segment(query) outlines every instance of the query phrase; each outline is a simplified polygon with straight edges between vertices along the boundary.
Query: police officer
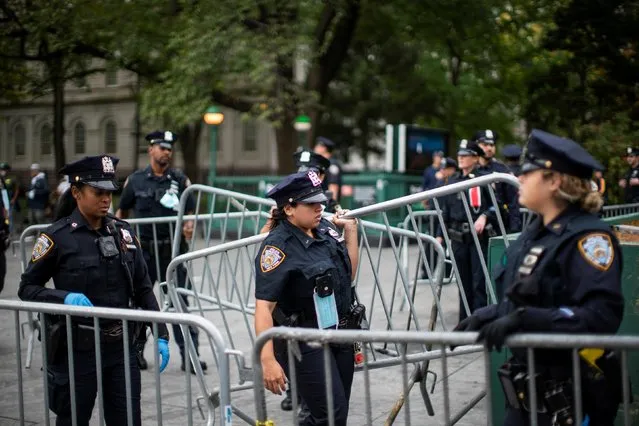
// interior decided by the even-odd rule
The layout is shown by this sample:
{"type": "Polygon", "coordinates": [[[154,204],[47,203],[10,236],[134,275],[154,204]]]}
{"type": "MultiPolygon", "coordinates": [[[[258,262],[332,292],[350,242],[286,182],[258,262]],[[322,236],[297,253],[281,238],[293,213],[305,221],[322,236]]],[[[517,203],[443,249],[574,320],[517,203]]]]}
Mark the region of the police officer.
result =
{"type": "MultiPolygon", "coordinates": [[[[66,165],[60,172],[71,176],[72,187],[64,196],[58,209],[56,221],[42,232],[36,241],[29,264],[21,279],[18,295],[22,300],[91,307],[138,308],[154,311],[159,311],[138,240],[130,226],[107,213],[113,193],[116,189],[115,168],[119,159],[105,155],[86,158],[66,165]],[[52,277],[55,289],[46,288],[46,284],[52,277]]],[[[72,317],[76,413],[79,426],[88,426],[97,393],[97,373],[102,375],[105,408],[104,414],[107,425],[122,425],[127,423],[127,409],[122,321],[107,319],[100,319],[102,371],[96,371],[93,318],[72,317]]],[[[50,409],[57,414],[56,425],[61,426],[72,425],[65,323],[62,319],[52,327],[48,327],[48,347],[51,351],[47,368],[50,409]]],[[[140,403],[141,383],[134,351],[130,351],[130,377],[134,425],[141,425],[140,403]]],[[[162,361],[161,372],[169,361],[168,330],[164,324],[158,324],[158,346],[162,361]]]]}
{"type": "MultiPolygon", "coordinates": [[[[507,232],[520,232],[522,225],[521,215],[517,199],[517,188],[504,182],[498,182],[494,184],[496,199],[500,207],[500,212],[507,232]]],[[[495,145],[497,138],[496,132],[488,129],[478,131],[475,135],[474,139],[484,151],[484,155],[480,160],[480,172],[484,174],[489,174],[495,172],[512,174],[511,170],[504,164],[499,161],[495,158],[495,145]]],[[[497,220],[495,224],[495,229],[499,229],[497,220]]]]}
{"type": "MultiPolygon", "coordinates": [[[[9,222],[9,215],[8,210],[9,206],[5,206],[2,200],[0,198],[0,293],[2,292],[6,273],[6,257],[5,252],[9,245],[9,233],[10,229],[9,222]]],[[[0,196],[2,196],[2,192],[6,190],[4,184],[4,180],[0,177],[0,196]]]]}
{"type": "Polygon", "coordinates": [[[619,182],[619,186],[624,189],[624,197],[625,203],[639,203],[639,148],[632,147],[628,147],[626,160],[630,168],[624,176],[619,182]]]}
{"type": "Polygon", "coordinates": [[[7,192],[10,206],[9,207],[8,215],[10,230],[10,232],[14,232],[15,223],[20,223],[17,216],[20,211],[20,204],[17,202],[20,195],[20,188],[18,179],[14,176],[9,174],[11,170],[11,168],[9,164],[5,162],[0,162],[0,178],[7,192]]]}
{"type": "MultiPolygon", "coordinates": [[[[590,333],[614,334],[622,321],[624,302],[621,291],[622,256],[619,243],[611,229],[594,214],[602,205],[601,195],[591,188],[590,181],[593,171],[604,167],[577,143],[539,130],[533,130],[525,149],[520,180],[520,203],[539,215],[506,251],[504,261],[498,264],[494,276],[496,281],[507,288],[506,297],[501,303],[480,309],[457,326],[458,331],[480,331],[479,338],[490,348],[500,349],[507,336],[517,332],[590,333]]],[[[588,415],[591,425],[612,425],[620,397],[620,370],[607,355],[595,361],[604,373],[603,381],[594,382],[584,377],[582,381],[584,416],[588,415]]],[[[573,385],[568,383],[572,370],[570,351],[536,350],[535,355],[538,386],[547,386],[547,380],[555,380],[555,390],[571,397],[573,385]]],[[[513,348],[514,357],[505,368],[510,372],[504,377],[518,389],[526,372],[526,350],[513,348]]],[[[505,425],[528,425],[529,414],[519,402],[522,398],[509,392],[505,425]]],[[[557,411],[546,397],[548,389],[540,389],[539,406],[549,411],[538,416],[540,425],[551,425],[551,419],[557,411]]],[[[569,424],[565,415],[559,413],[563,421],[555,424],[569,424]]],[[[529,396],[525,385],[522,390],[526,403],[529,396]]],[[[573,409],[569,406],[568,415],[573,416],[573,409]]],[[[583,364],[582,373],[588,370],[583,364]]]]}
{"type": "MultiPolygon", "coordinates": [[[[485,275],[481,266],[481,256],[487,253],[488,234],[495,214],[490,210],[491,204],[487,187],[474,187],[466,192],[466,199],[468,203],[473,223],[469,225],[461,194],[449,195],[440,199],[440,207],[442,211],[442,217],[451,241],[453,255],[459,271],[459,276],[466,298],[470,312],[486,305],[487,301],[485,282],[485,275]],[[470,226],[474,227],[478,237],[482,253],[479,253],[472,236],[470,226]]],[[[473,141],[464,140],[460,141],[457,160],[459,171],[449,179],[449,184],[466,181],[482,175],[478,170],[479,159],[483,152],[479,145],[473,141]]],[[[467,313],[460,294],[459,320],[466,318],[467,313]]],[[[440,226],[437,231],[437,240],[443,244],[443,231],[440,226]]]]}
{"type": "Polygon", "coordinates": [[[519,161],[521,156],[522,150],[518,145],[512,144],[508,144],[503,147],[502,152],[503,158],[504,156],[506,166],[510,169],[510,172],[516,176],[519,176],[521,169],[519,161]]]}
{"type": "MultiPolygon", "coordinates": [[[[256,289],[255,327],[257,336],[272,327],[280,325],[326,329],[327,328],[351,328],[353,298],[351,286],[358,263],[357,221],[350,219],[342,219],[342,210],[334,215],[332,223],[322,218],[322,204],[327,201],[318,176],[314,169],[287,176],[269,192],[268,196],[276,201],[278,207],[273,213],[273,227],[260,249],[256,261],[256,289]],[[328,313],[317,317],[316,311],[328,313]]],[[[296,365],[298,391],[311,413],[300,424],[307,425],[328,425],[323,350],[300,342],[302,358],[296,365]]],[[[331,371],[333,390],[335,425],[346,425],[354,367],[354,353],[352,345],[331,345],[331,371]]],[[[281,394],[286,388],[286,378],[289,370],[285,341],[266,344],[261,355],[265,387],[274,393],[281,394]]]]}
{"type": "MultiPolygon", "coordinates": [[[[179,208],[179,199],[184,190],[191,184],[187,176],[180,170],[170,167],[173,146],[177,139],[177,135],[169,131],[155,131],[145,137],[149,144],[148,150],[150,163],[146,168],[138,170],[128,177],[125,182],[116,216],[120,218],[129,218],[129,210],[133,209],[136,218],[176,216],[179,208]]],[[[171,231],[169,224],[156,224],[157,246],[158,253],[155,253],[153,229],[151,225],[140,226],[140,235],[144,255],[152,282],[163,282],[166,275],[166,270],[172,258],[171,231]],[[159,263],[159,271],[157,270],[155,260],[157,256],[159,263]]],[[[180,349],[181,359],[181,369],[185,371],[185,349],[184,338],[179,325],[173,325],[174,339],[180,349]]],[[[184,240],[191,240],[193,231],[193,221],[185,221],[182,229],[184,238],[181,242],[180,253],[185,253],[188,249],[188,243],[184,240]]],[[[138,341],[138,362],[141,370],[147,369],[147,363],[143,355],[145,339],[138,341]]],[[[185,287],[187,276],[185,266],[179,265],[177,272],[178,287],[185,287]]],[[[197,352],[199,350],[197,329],[189,328],[192,340],[197,352]]],[[[193,197],[189,197],[186,206],[186,213],[191,214],[195,209],[193,197]]],[[[200,360],[202,370],[206,370],[208,365],[200,360]]],[[[182,302],[188,307],[188,300],[183,295],[182,302]]],[[[191,372],[195,371],[191,365],[191,372]]]]}
{"type": "Polygon", "coordinates": [[[341,199],[342,177],[342,165],[337,159],[333,157],[333,152],[336,144],[331,140],[325,137],[317,137],[314,152],[328,159],[330,163],[326,173],[326,177],[323,182],[322,185],[325,191],[330,191],[335,204],[336,202],[338,205],[341,199]]]}

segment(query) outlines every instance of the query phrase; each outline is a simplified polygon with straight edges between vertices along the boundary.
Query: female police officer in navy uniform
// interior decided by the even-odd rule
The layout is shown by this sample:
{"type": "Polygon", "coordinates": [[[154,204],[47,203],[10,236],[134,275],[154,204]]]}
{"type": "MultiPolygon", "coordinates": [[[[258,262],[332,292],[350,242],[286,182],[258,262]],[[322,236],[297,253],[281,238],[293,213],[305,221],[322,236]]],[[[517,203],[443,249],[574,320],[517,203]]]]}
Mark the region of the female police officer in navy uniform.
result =
{"type": "MultiPolygon", "coordinates": [[[[270,328],[279,325],[315,328],[333,328],[350,313],[352,298],[351,284],[358,262],[357,220],[340,218],[342,212],[335,214],[332,223],[322,218],[323,204],[327,201],[316,172],[311,169],[287,177],[270,191],[268,196],[276,201],[278,207],[273,213],[273,228],[263,243],[256,259],[256,291],[255,327],[257,336],[270,328]]],[[[324,369],[323,350],[300,343],[302,358],[296,365],[298,391],[311,413],[303,421],[303,425],[328,425],[325,384],[326,376],[324,369]]],[[[352,345],[331,345],[331,371],[333,390],[335,425],[346,425],[354,367],[354,354],[352,345]]],[[[286,388],[287,356],[285,342],[278,341],[273,345],[270,341],[264,348],[261,355],[265,387],[274,393],[281,394],[286,388]]]]}
{"type": "MultiPolygon", "coordinates": [[[[117,187],[115,180],[115,167],[119,159],[106,155],[85,158],[65,166],[59,173],[70,175],[71,186],[60,201],[57,221],[40,234],[35,245],[30,262],[22,277],[18,294],[22,300],[47,302],[89,307],[94,306],[121,308],[138,307],[146,310],[159,311],[138,240],[129,225],[108,214],[113,192],[117,187]],[[44,287],[52,277],[55,289],[44,287]]],[[[100,320],[102,373],[106,425],[127,425],[127,418],[122,321],[100,320]]],[[[93,318],[73,317],[74,376],[78,426],[89,425],[97,391],[96,364],[93,318]]],[[[58,426],[71,425],[70,387],[65,335],[52,334],[48,343],[59,348],[51,354],[47,368],[50,409],[56,413],[58,426]]],[[[134,351],[130,350],[131,393],[134,425],[141,425],[140,401],[141,382],[134,351]]],[[[162,361],[161,372],[169,360],[168,331],[164,324],[158,324],[158,347],[162,361]]],[[[65,330],[63,318],[61,330],[65,330]]]]}
{"type": "MultiPolygon", "coordinates": [[[[490,348],[500,349],[508,335],[518,332],[585,333],[615,334],[621,324],[624,304],[621,288],[622,254],[617,240],[610,227],[597,217],[602,202],[600,194],[591,188],[590,180],[594,170],[602,169],[601,165],[577,143],[539,130],[533,130],[524,153],[520,179],[519,202],[539,215],[508,249],[502,264],[495,273],[496,285],[506,289],[506,297],[501,303],[480,309],[457,326],[458,331],[480,331],[479,338],[490,348]]],[[[582,375],[582,392],[584,415],[589,417],[590,425],[612,425],[620,399],[619,373],[611,357],[600,357],[596,362],[604,372],[604,381],[593,382],[582,375]]],[[[528,400],[527,387],[519,388],[526,381],[526,351],[521,349],[513,349],[514,356],[504,368],[502,380],[523,391],[505,393],[509,404],[506,415],[505,425],[528,425],[529,414],[526,410],[528,400]]],[[[554,387],[572,399],[572,385],[569,381],[572,371],[570,351],[535,350],[536,372],[541,374],[536,383],[548,387],[549,380],[554,380],[554,387]]],[[[542,389],[538,407],[545,408],[548,412],[538,414],[539,425],[574,424],[572,405],[552,419],[558,408],[551,403],[558,400],[544,397],[550,389],[542,389]]],[[[582,362],[582,373],[586,370],[582,362]]]]}

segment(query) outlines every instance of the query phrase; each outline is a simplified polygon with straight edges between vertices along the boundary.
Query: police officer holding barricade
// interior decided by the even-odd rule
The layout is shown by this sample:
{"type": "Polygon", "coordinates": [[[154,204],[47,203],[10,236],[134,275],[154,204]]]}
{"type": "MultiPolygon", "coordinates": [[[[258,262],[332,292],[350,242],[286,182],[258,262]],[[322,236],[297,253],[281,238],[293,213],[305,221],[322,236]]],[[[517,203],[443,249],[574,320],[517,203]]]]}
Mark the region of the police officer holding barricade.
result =
{"type": "MultiPolygon", "coordinates": [[[[256,259],[256,289],[255,327],[257,336],[273,326],[303,327],[325,329],[359,328],[363,317],[363,306],[356,304],[351,286],[358,262],[357,220],[343,219],[341,210],[333,216],[332,223],[321,217],[324,203],[328,201],[316,172],[312,169],[287,176],[269,192],[268,196],[276,201],[277,207],[273,214],[273,228],[262,244],[256,259]]],[[[354,370],[354,345],[330,345],[330,371],[325,372],[323,348],[300,343],[302,358],[296,365],[298,391],[311,413],[299,424],[308,425],[328,425],[328,408],[326,404],[326,374],[332,377],[335,425],[346,425],[354,370]]],[[[266,343],[261,355],[265,387],[274,393],[281,394],[285,389],[289,372],[286,341],[278,341],[266,343]]]]}
{"type": "MultiPolygon", "coordinates": [[[[461,281],[470,312],[487,305],[487,299],[485,281],[485,275],[481,266],[481,257],[485,256],[489,236],[494,235],[492,203],[486,187],[474,187],[464,192],[466,197],[473,222],[469,223],[460,193],[454,194],[439,198],[442,216],[452,247],[452,251],[459,273],[458,277],[461,281]],[[472,236],[471,225],[476,230],[482,253],[478,251],[472,236]]],[[[482,175],[478,170],[479,157],[483,155],[483,151],[476,142],[463,139],[460,143],[458,154],[458,162],[459,171],[449,179],[448,183],[452,184],[469,180],[482,175]]],[[[461,294],[459,317],[460,321],[467,317],[461,294]]],[[[443,244],[443,233],[440,226],[437,231],[437,239],[443,244]]]]}
{"type": "MultiPolygon", "coordinates": [[[[595,215],[602,203],[600,194],[591,188],[590,179],[594,171],[604,168],[577,143],[539,130],[533,130],[524,151],[519,202],[539,215],[507,250],[503,262],[499,262],[494,274],[496,284],[506,287],[506,297],[501,303],[480,309],[457,326],[456,331],[480,331],[479,337],[488,347],[500,349],[508,335],[519,332],[578,333],[613,334],[619,329],[625,303],[621,291],[622,255],[619,243],[610,227],[595,215]]],[[[572,369],[571,350],[535,350],[538,396],[538,425],[574,425],[572,369]]],[[[582,407],[590,425],[612,425],[621,399],[620,367],[616,356],[607,350],[580,350],[582,381],[582,407]]],[[[529,413],[528,373],[526,349],[513,349],[513,356],[499,372],[508,403],[505,425],[528,425],[529,413]]]]}
{"type": "MultiPolygon", "coordinates": [[[[177,139],[177,135],[169,131],[155,131],[146,136],[149,146],[148,151],[151,163],[145,168],[138,170],[128,177],[125,182],[116,216],[120,218],[127,218],[132,208],[136,218],[177,216],[180,196],[191,183],[187,176],[180,170],[170,167],[173,146],[177,139]]],[[[167,224],[156,224],[157,252],[152,225],[143,225],[139,228],[143,251],[151,281],[164,282],[167,268],[172,258],[171,227],[167,224]],[[156,266],[156,257],[159,262],[159,272],[156,266]]],[[[174,325],[173,329],[175,340],[180,350],[181,358],[181,369],[185,371],[185,349],[184,338],[179,325],[174,325]]],[[[189,249],[186,240],[192,239],[193,229],[193,221],[184,221],[183,230],[183,239],[180,246],[180,253],[184,253],[189,249]]],[[[147,369],[147,363],[143,355],[146,334],[142,333],[138,346],[138,362],[141,370],[147,369]]],[[[187,271],[182,264],[177,269],[177,286],[186,287],[187,271]]],[[[196,328],[189,328],[193,343],[198,352],[198,333],[196,328]]],[[[195,207],[193,197],[188,198],[185,210],[187,214],[193,213],[195,207]]],[[[206,362],[200,361],[202,370],[207,370],[206,362]]],[[[188,299],[184,296],[181,301],[188,307],[188,299]]],[[[191,365],[191,372],[195,371],[191,365]]]]}
{"type": "MultiPolygon", "coordinates": [[[[498,182],[493,184],[495,192],[496,199],[499,205],[499,210],[507,232],[519,232],[522,227],[522,221],[517,198],[517,188],[505,182],[498,182]]],[[[480,159],[480,166],[479,171],[483,174],[488,174],[496,172],[501,173],[512,174],[511,170],[504,164],[495,158],[497,134],[489,129],[478,131],[475,135],[474,139],[484,151],[484,155],[480,159]]],[[[499,229],[497,221],[494,226],[499,229]]]]}
{"type": "MultiPolygon", "coordinates": [[[[159,310],[138,239],[129,225],[108,214],[113,191],[117,189],[115,170],[118,159],[105,155],[85,158],[65,166],[60,172],[71,177],[71,189],[65,193],[58,209],[55,222],[42,232],[36,241],[29,264],[22,277],[18,294],[24,300],[90,307],[137,308],[154,311],[159,310]],[[55,289],[45,288],[46,284],[52,277],[55,289]]],[[[106,424],[116,426],[127,424],[124,345],[132,345],[136,327],[131,327],[130,341],[123,342],[123,324],[120,320],[100,319],[100,331],[102,371],[96,371],[96,360],[93,318],[72,317],[73,336],[67,336],[64,317],[58,317],[46,316],[46,322],[48,363],[47,367],[49,408],[57,415],[56,425],[61,426],[71,425],[72,420],[66,339],[73,338],[76,411],[78,426],[88,426],[95,402],[97,387],[97,373],[102,375],[106,424]]],[[[130,350],[130,377],[134,425],[141,425],[140,403],[141,383],[135,352],[130,350]]],[[[159,324],[157,340],[162,362],[159,370],[163,371],[169,360],[168,331],[164,324],[159,324]]]]}

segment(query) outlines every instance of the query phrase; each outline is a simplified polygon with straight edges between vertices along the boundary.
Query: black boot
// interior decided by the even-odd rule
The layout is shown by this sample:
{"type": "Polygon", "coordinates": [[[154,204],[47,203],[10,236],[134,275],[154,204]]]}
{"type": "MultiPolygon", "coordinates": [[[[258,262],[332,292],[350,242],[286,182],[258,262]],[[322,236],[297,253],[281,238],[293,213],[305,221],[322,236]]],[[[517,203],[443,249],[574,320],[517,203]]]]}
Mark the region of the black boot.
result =
{"type": "Polygon", "coordinates": [[[290,386],[288,389],[287,387],[285,398],[282,400],[281,405],[281,409],[284,411],[291,411],[293,408],[292,400],[291,395],[291,391],[290,386]]]}
{"type": "MultiPolygon", "coordinates": [[[[199,360],[200,366],[202,370],[203,371],[207,371],[208,367],[207,363],[204,361],[199,360]]],[[[181,371],[185,371],[185,360],[183,356],[182,358],[181,367],[181,371]]],[[[190,365],[190,372],[193,374],[195,374],[195,370],[193,364],[189,363],[190,365]]]]}

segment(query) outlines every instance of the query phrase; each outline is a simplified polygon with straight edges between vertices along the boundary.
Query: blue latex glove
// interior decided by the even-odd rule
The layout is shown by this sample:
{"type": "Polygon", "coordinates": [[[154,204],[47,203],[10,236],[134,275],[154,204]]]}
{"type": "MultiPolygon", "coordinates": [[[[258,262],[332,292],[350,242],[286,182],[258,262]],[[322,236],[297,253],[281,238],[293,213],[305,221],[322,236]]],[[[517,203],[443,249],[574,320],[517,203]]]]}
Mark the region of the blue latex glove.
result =
{"type": "Polygon", "coordinates": [[[164,339],[158,339],[158,352],[161,357],[160,372],[160,373],[164,371],[164,370],[168,364],[170,357],[169,350],[168,341],[164,339]]]}
{"type": "Polygon", "coordinates": [[[68,305],[81,306],[87,306],[92,307],[93,305],[89,299],[85,295],[81,293],[70,293],[65,296],[64,304],[68,305]]]}

